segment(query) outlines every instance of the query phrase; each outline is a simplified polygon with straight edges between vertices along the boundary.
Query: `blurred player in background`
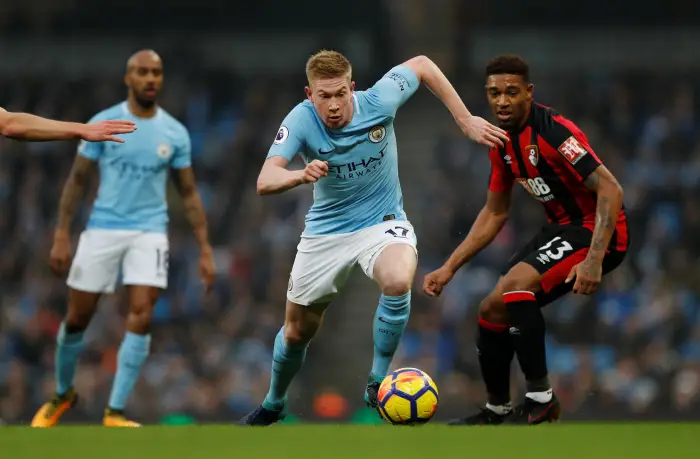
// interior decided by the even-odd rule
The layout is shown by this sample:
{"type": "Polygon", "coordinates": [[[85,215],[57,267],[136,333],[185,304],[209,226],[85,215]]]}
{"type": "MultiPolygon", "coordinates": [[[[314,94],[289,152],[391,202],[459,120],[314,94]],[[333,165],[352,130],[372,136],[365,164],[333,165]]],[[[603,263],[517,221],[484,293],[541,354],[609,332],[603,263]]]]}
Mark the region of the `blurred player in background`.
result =
{"type": "Polygon", "coordinates": [[[137,423],[127,420],[123,411],[149,353],[150,341],[149,327],[155,302],[167,286],[169,245],[166,233],[168,218],[166,196],[167,177],[170,169],[201,250],[200,269],[203,283],[209,288],[214,278],[213,251],[208,241],[206,217],[196,187],[191,162],[190,139],[186,128],[156,104],[163,80],[163,69],[160,57],[154,51],[144,50],[129,58],[125,80],[128,90],[128,100],[97,114],[92,120],[97,121],[125,118],[136,122],[139,128],[125,145],[81,144],[60,201],[58,222],[50,257],[51,268],[58,275],[64,275],[70,266],[67,284],[70,288],[67,314],[58,332],[56,356],[56,396],[38,411],[31,424],[36,427],[53,427],[65,412],[78,401],[73,384],[84,335],[102,294],[113,292],[121,269],[124,285],[128,287],[129,311],[126,323],[127,331],[118,353],[117,370],[103,422],[105,426],[138,427],[137,423]],[[99,165],[100,187],[86,230],[81,235],[75,257],[71,266],[70,226],[89,178],[99,165]]]}
{"type": "Polygon", "coordinates": [[[127,134],[136,130],[134,121],[114,120],[105,120],[87,124],[70,122],[56,121],[25,113],[8,112],[0,107],[0,134],[11,139],[33,141],[54,141],[80,139],[91,142],[110,141],[124,143],[123,139],[115,136],[119,134],[127,134]]]}
{"type": "Polygon", "coordinates": [[[500,424],[508,419],[517,423],[537,424],[558,419],[561,408],[548,381],[545,346],[545,322],[540,308],[568,293],[592,294],[600,283],[602,276],[616,268],[625,258],[629,240],[626,215],[622,203],[623,191],[617,180],[595,154],[585,135],[576,125],[553,110],[534,102],[532,96],[534,87],[530,80],[528,63],[516,56],[500,56],[492,60],[486,67],[486,94],[492,111],[500,127],[508,131],[511,140],[506,146],[490,150],[491,172],[486,205],[479,214],[466,238],[441,268],[427,275],[424,281],[424,291],[431,296],[439,295],[458,269],[470,260],[493,240],[506,222],[510,207],[512,186],[516,181],[535,199],[542,204],[549,222],[533,240],[512,257],[495,288],[482,302],[479,309],[478,358],[488,394],[488,405],[475,416],[453,421],[453,424],[500,424]],[[528,384],[524,402],[513,410],[510,401],[510,365],[515,353],[528,384]]]}
{"type": "Polygon", "coordinates": [[[321,324],[325,310],[345,283],[355,266],[359,265],[365,274],[376,281],[382,292],[374,321],[374,358],[365,393],[365,402],[376,408],[378,386],[385,376],[409,317],[411,289],[417,261],[416,237],[404,211],[398,173],[396,137],[393,124],[397,111],[423,83],[445,104],[464,133],[474,141],[493,147],[508,139],[504,132],[482,119],[471,115],[448,80],[432,61],[422,55],[392,69],[367,91],[355,91],[351,65],[342,54],[332,51],[321,51],[308,60],[306,70],[309,86],[305,89],[308,99],[296,106],[283,121],[261,171],[257,185],[259,194],[280,193],[303,184],[314,183],[314,202],[306,217],[306,224],[291,273],[288,287],[285,322],[275,341],[270,389],[262,405],[240,421],[249,425],[269,425],[281,419],[287,399],[287,389],[304,360],[309,343],[321,324]],[[291,171],[286,167],[298,153],[306,163],[306,169],[291,171]]]}

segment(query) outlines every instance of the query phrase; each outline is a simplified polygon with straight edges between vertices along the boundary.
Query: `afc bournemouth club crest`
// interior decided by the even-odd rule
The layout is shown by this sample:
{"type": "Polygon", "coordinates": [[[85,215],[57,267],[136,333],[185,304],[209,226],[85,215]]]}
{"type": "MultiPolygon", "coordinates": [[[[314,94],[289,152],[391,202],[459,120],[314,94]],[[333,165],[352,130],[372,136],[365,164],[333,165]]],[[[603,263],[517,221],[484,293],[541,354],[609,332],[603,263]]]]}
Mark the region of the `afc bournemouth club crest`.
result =
{"type": "Polygon", "coordinates": [[[539,158],[539,151],[537,145],[531,145],[524,148],[528,156],[528,160],[533,166],[537,166],[539,158]]]}
{"type": "Polygon", "coordinates": [[[379,143],[385,139],[386,133],[386,128],[381,125],[377,125],[372,128],[369,133],[369,140],[373,143],[379,143]]]}

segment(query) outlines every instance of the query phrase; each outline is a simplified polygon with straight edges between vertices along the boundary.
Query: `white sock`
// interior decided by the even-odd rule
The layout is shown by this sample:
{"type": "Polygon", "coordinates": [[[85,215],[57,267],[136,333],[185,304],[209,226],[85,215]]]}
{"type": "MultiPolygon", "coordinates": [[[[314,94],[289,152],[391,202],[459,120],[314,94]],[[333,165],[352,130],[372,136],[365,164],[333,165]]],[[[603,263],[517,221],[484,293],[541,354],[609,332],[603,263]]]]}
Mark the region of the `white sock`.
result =
{"type": "Polygon", "coordinates": [[[502,416],[508,414],[512,411],[512,405],[509,401],[509,403],[502,405],[493,405],[488,403],[486,404],[486,408],[497,414],[502,416]]]}
{"type": "Polygon", "coordinates": [[[540,392],[529,392],[525,394],[526,397],[539,403],[547,403],[552,400],[553,392],[551,388],[546,391],[540,392]]]}

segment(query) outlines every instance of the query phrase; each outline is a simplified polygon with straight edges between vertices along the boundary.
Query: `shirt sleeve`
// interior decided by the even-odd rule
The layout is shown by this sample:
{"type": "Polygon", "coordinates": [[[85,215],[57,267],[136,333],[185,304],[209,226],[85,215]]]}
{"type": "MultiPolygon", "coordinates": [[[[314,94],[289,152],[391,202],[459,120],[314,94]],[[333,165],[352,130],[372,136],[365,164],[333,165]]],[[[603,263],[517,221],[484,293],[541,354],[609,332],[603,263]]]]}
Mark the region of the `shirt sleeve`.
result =
{"type": "Polygon", "coordinates": [[[547,143],[558,152],[553,156],[557,158],[568,167],[575,170],[582,181],[586,179],[602,163],[590,145],[587,137],[573,122],[559,115],[553,116],[554,124],[542,136],[547,143]]]}
{"type": "MultiPolygon", "coordinates": [[[[82,156],[94,161],[98,161],[102,155],[104,146],[104,142],[90,142],[83,140],[81,140],[78,146],[77,153],[82,156]]],[[[93,117],[87,122],[90,123],[101,121],[104,121],[106,118],[103,113],[99,113],[93,117]]]]}
{"type": "Polygon", "coordinates": [[[418,77],[413,70],[406,66],[401,65],[393,68],[378,81],[366,92],[370,103],[378,111],[394,117],[398,109],[415,93],[419,86],[419,81],[418,77]]]}
{"type": "Polygon", "coordinates": [[[512,171],[506,165],[498,149],[494,148],[489,151],[489,157],[491,165],[490,177],[489,178],[489,191],[496,192],[506,192],[510,191],[514,182],[512,171]]]}
{"type": "Polygon", "coordinates": [[[184,169],[192,166],[191,139],[188,130],[182,126],[182,132],[174,151],[171,163],[171,167],[175,169],[184,169]]]}
{"type": "Polygon", "coordinates": [[[276,156],[280,156],[290,161],[294,158],[296,154],[302,151],[305,145],[305,140],[306,120],[308,116],[307,109],[300,105],[298,105],[285,117],[267,154],[267,159],[276,156]]]}

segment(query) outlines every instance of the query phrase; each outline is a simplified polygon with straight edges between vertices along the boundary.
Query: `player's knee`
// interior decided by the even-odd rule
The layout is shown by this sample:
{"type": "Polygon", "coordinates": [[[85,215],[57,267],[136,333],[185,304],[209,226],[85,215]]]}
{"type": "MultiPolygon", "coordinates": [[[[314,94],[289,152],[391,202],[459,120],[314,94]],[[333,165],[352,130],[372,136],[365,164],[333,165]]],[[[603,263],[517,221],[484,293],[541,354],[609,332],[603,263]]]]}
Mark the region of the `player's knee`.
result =
{"type": "Polygon", "coordinates": [[[95,294],[77,291],[72,289],[69,292],[68,306],[67,313],[64,319],[64,325],[67,333],[71,333],[82,332],[88,327],[96,309],[100,294],[95,294]]]}
{"type": "Polygon", "coordinates": [[[507,310],[502,299],[490,294],[479,304],[479,317],[490,323],[499,324],[506,324],[508,320],[507,310]]]}
{"type": "Polygon", "coordinates": [[[401,296],[406,294],[411,290],[412,284],[412,280],[410,276],[404,273],[396,272],[389,275],[383,280],[381,285],[382,293],[386,296],[401,296]]]}
{"type": "Polygon", "coordinates": [[[81,332],[86,330],[91,320],[92,314],[86,311],[78,310],[70,310],[70,308],[64,320],[65,329],[67,333],[74,333],[81,332]]]}
{"type": "Polygon", "coordinates": [[[289,347],[301,347],[307,345],[314,336],[316,329],[309,327],[304,327],[294,323],[286,323],[284,327],[284,336],[285,344],[289,347]]]}
{"type": "Polygon", "coordinates": [[[528,265],[519,264],[514,267],[507,273],[503,279],[503,292],[524,291],[536,292],[540,290],[539,281],[540,275],[535,269],[528,265]]]}
{"type": "Polygon", "coordinates": [[[93,314],[92,308],[86,308],[73,305],[69,305],[68,311],[64,320],[66,332],[70,333],[81,332],[87,329],[93,314]]]}
{"type": "Polygon", "coordinates": [[[149,334],[153,308],[151,304],[145,302],[143,303],[136,303],[131,305],[127,319],[127,330],[133,333],[140,334],[149,334]]]}

